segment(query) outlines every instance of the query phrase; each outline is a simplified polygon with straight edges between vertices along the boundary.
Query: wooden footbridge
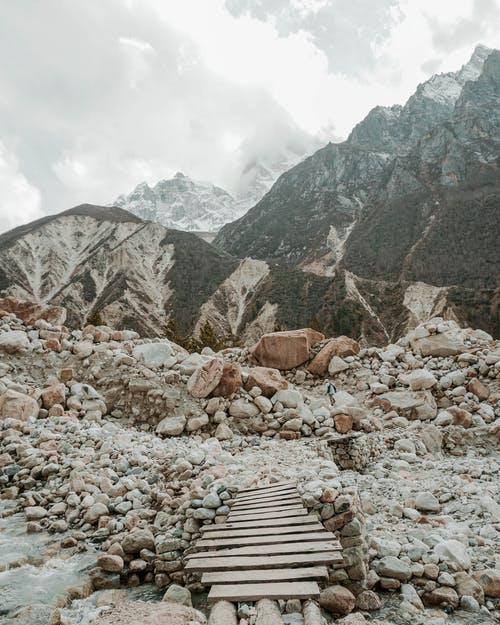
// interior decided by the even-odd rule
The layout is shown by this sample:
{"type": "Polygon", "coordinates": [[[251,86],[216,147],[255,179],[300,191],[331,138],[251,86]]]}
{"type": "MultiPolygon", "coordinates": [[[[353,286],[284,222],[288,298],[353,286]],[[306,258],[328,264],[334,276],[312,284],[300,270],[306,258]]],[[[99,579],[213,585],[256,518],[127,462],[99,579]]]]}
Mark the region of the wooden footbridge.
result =
{"type": "Polygon", "coordinates": [[[260,599],[307,599],[319,597],[320,591],[317,580],[328,579],[327,565],[338,564],[342,562],[340,545],[333,534],[327,531],[314,515],[309,514],[303,505],[294,483],[284,482],[267,486],[239,491],[231,507],[229,515],[225,524],[204,526],[201,530],[203,534],[194,547],[198,550],[187,557],[186,571],[202,573],[201,583],[211,587],[208,597],[210,601],[256,601],[260,599]]]}

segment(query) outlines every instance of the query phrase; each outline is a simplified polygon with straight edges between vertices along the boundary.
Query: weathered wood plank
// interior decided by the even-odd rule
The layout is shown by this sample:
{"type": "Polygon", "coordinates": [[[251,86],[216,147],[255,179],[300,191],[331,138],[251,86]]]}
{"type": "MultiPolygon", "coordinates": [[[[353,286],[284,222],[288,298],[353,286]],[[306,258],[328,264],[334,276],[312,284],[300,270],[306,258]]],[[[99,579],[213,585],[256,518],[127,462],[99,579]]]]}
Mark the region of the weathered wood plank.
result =
{"type": "MultiPolygon", "coordinates": [[[[244,521],[250,518],[257,520],[266,519],[286,518],[287,515],[282,511],[278,512],[256,512],[250,515],[246,514],[240,514],[237,512],[233,513],[231,511],[228,517],[228,522],[232,522],[240,520],[244,521]]],[[[305,509],[301,508],[293,508],[288,511],[289,516],[295,516],[305,513],[305,509]]]]}
{"type": "Polygon", "coordinates": [[[236,570],[255,569],[283,567],[288,567],[301,564],[316,564],[325,565],[341,563],[344,562],[338,551],[332,550],[327,552],[278,555],[256,556],[198,558],[190,559],[185,566],[185,570],[193,572],[227,571],[236,570]]]}
{"type": "Polygon", "coordinates": [[[319,519],[314,515],[311,514],[307,515],[300,514],[302,515],[293,516],[285,518],[281,518],[260,520],[245,520],[233,522],[227,522],[224,524],[202,526],[200,530],[202,533],[216,530],[231,529],[254,528],[271,527],[282,526],[297,525],[317,523],[319,519]]]}
{"type": "Polygon", "coordinates": [[[209,601],[217,601],[222,599],[235,602],[240,601],[255,601],[263,598],[274,599],[294,599],[317,598],[321,594],[317,582],[305,581],[300,582],[280,582],[245,584],[239,584],[217,585],[212,586],[208,598],[209,601]]]}
{"type": "Polygon", "coordinates": [[[240,510],[231,509],[230,513],[239,516],[244,516],[276,512],[281,512],[283,516],[294,513],[294,511],[300,510],[303,513],[307,513],[307,509],[303,508],[302,504],[295,503],[288,506],[281,506],[277,505],[269,508],[248,509],[244,509],[240,510]]]}
{"type": "Polygon", "coordinates": [[[294,542],[278,544],[248,546],[210,551],[206,551],[190,554],[184,557],[189,560],[203,558],[241,556],[256,556],[270,554],[283,554],[316,553],[324,551],[341,550],[341,545],[336,541],[320,541],[311,543],[298,542],[294,542]]]}
{"type": "Polygon", "coordinates": [[[240,505],[235,505],[231,506],[231,510],[254,510],[265,509],[278,506],[291,506],[296,505],[303,506],[303,501],[299,498],[282,500],[278,500],[262,503],[255,503],[240,505]]]}
{"type": "Polygon", "coordinates": [[[264,495],[256,497],[241,499],[236,499],[233,501],[233,505],[245,503],[253,503],[271,501],[280,501],[293,498],[300,498],[296,491],[292,491],[282,494],[278,494],[264,495]]]}
{"type": "Polygon", "coordinates": [[[243,501],[270,498],[274,497],[275,498],[283,497],[289,495],[293,495],[298,496],[298,491],[294,488],[289,488],[289,489],[274,491],[268,491],[263,493],[251,495],[240,496],[236,495],[233,499],[238,502],[243,501]]]}
{"type": "Polygon", "coordinates": [[[335,540],[335,534],[324,530],[314,532],[304,533],[272,535],[264,535],[248,537],[244,537],[211,539],[201,539],[197,541],[195,546],[198,548],[218,548],[222,547],[254,545],[267,545],[301,541],[305,542],[326,541],[335,540]]]}
{"type": "MultiPolygon", "coordinates": [[[[257,536],[268,535],[278,535],[294,533],[304,533],[314,531],[319,531],[324,530],[324,526],[320,523],[306,525],[269,527],[264,529],[260,528],[252,528],[232,530],[227,530],[217,531],[218,525],[214,525],[215,531],[203,533],[205,537],[210,539],[223,538],[233,538],[257,536]]],[[[199,540],[206,540],[203,538],[199,540]]]]}
{"type": "Polygon", "coordinates": [[[203,573],[201,580],[201,584],[208,585],[215,584],[260,582],[277,581],[292,581],[304,579],[328,579],[328,569],[324,566],[312,566],[310,567],[274,569],[257,569],[253,570],[224,572],[225,571],[203,573]]]}

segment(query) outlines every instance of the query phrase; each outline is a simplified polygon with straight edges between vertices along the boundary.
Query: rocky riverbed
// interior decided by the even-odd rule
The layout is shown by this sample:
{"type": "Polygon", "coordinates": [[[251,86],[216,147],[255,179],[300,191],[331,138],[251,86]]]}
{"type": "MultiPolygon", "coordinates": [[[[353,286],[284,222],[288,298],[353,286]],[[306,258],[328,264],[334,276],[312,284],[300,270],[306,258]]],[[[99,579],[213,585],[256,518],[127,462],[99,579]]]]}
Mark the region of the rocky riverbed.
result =
{"type": "MultiPolygon", "coordinates": [[[[416,625],[491,624],[500,620],[500,418],[500,345],[483,331],[459,328],[453,321],[431,319],[394,344],[381,349],[363,346],[346,337],[327,339],[312,330],[267,335],[255,347],[191,354],[167,340],[143,340],[133,331],[90,326],[75,331],[64,326],[64,309],[27,306],[0,311],[0,624],[61,624],[122,623],[124,601],[142,623],[163,618],[163,598],[180,606],[171,623],[202,623],[207,615],[206,592],[198,578],[185,574],[183,557],[193,546],[203,524],[224,522],[237,488],[294,479],[305,504],[342,541],[344,565],[333,569],[320,599],[323,619],[348,625],[372,623],[416,625]],[[331,399],[325,391],[325,378],[336,385],[331,399]]],[[[301,602],[281,602],[282,620],[291,625],[304,623],[301,602]]],[[[255,605],[239,605],[239,625],[255,622],[255,605]]]]}

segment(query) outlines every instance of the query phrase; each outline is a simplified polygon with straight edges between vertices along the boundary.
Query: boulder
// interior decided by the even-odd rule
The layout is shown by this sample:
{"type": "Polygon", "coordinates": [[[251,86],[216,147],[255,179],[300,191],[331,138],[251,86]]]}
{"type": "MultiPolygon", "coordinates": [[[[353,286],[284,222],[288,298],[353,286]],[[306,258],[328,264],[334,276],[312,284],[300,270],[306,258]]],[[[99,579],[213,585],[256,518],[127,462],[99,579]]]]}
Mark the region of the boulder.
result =
{"type": "Polygon", "coordinates": [[[459,604],[459,599],[457,593],[453,588],[446,586],[442,586],[423,594],[422,599],[425,606],[432,607],[446,607],[450,606],[453,608],[457,608],[459,604]]]}
{"type": "Polygon", "coordinates": [[[187,422],[187,418],[182,415],[177,416],[170,416],[165,418],[159,422],[156,428],[156,433],[161,436],[178,436],[183,432],[187,422]]]}
{"type": "Polygon", "coordinates": [[[14,354],[24,350],[25,349],[29,349],[31,344],[27,335],[23,330],[12,330],[0,333],[0,351],[3,351],[9,354],[14,354]]]}
{"type": "Polygon", "coordinates": [[[353,420],[352,416],[345,414],[338,414],[334,416],[334,425],[336,430],[340,433],[344,434],[352,430],[353,426],[353,420]]]}
{"type": "Polygon", "coordinates": [[[170,344],[166,342],[154,342],[135,346],[132,352],[134,358],[149,368],[172,367],[176,364],[176,359],[174,355],[173,350],[170,344]]]}
{"type": "Polygon", "coordinates": [[[134,554],[139,553],[143,548],[154,552],[155,546],[154,536],[151,531],[144,529],[136,529],[125,536],[121,542],[121,546],[126,554],[134,554]]]}
{"type": "Polygon", "coordinates": [[[349,614],[355,608],[356,599],[352,592],[343,586],[335,585],[326,588],[321,591],[319,602],[320,606],[335,616],[343,616],[349,614]]]}
{"type": "Polygon", "coordinates": [[[349,356],[353,356],[359,353],[360,349],[359,343],[353,339],[345,336],[341,336],[330,340],[321,349],[308,366],[308,371],[312,374],[318,376],[326,376],[330,362],[334,356],[338,356],[342,358],[349,356]]]}
{"type": "Polygon", "coordinates": [[[472,424],[472,414],[466,410],[461,408],[457,406],[450,406],[446,411],[452,415],[452,424],[460,426],[464,428],[469,428],[472,424]]]}
{"type": "Polygon", "coordinates": [[[233,417],[238,419],[242,419],[251,418],[257,416],[260,412],[258,407],[253,403],[248,402],[244,399],[239,399],[232,402],[229,408],[229,414],[233,417]]]}
{"type": "Polygon", "coordinates": [[[405,562],[393,556],[386,556],[379,561],[376,566],[376,571],[379,576],[393,578],[402,581],[408,581],[412,576],[412,572],[410,566],[405,562]]]}
{"type": "Polygon", "coordinates": [[[66,385],[61,382],[59,383],[53,384],[42,391],[41,395],[44,408],[49,409],[53,406],[57,404],[64,406],[65,400],[66,385]]]}
{"type": "Polygon", "coordinates": [[[212,358],[194,371],[187,383],[187,389],[193,397],[200,398],[208,397],[217,386],[221,380],[223,375],[224,365],[223,361],[217,358],[212,358]]]}
{"type": "Polygon", "coordinates": [[[439,543],[435,546],[434,551],[441,561],[445,562],[451,568],[455,570],[468,570],[471,566],[471,559],[467,552],[466,547],[460,542],[454,539],[450,539],[439,543]]]}
{"type": "Polygon", "coordinates": [[[114,555],[105,553],[98,557],[97,561],[97,565],[104,571],[112,573],[121,573],[124,568],[124,563],[123,558],[118,555],[114,555]]]}
{"type": "Polygon", "coordinates": [[[176,603],[190,607],[192,606],[191,596],[191,592],[187,588],[180,586],[176,584],[171,584],[163,597],[163,601],[167,601],[169,602],[176,603]]]}
{"type": "Polygon", "coordinates": [[[434,386],[437,382],[436,378],[431,372],[426,369],[416,369],[411,372],[401,377],[402,381],[409,386],[412,391],[426,390],[434,386]]]}
{"type": "Polygon", "coordinates": [[[471,596],[481,604],[484,603],[484,590],[480,583],[473,577],[466,572],[460,571],[455,574],[455,588],[459,596],[471,596]]]}
{"type": "Polygon", "coordinates": [[[14,314],[27,325],[34,325],[37,320],[43,319],[52,325],[59,326],[63,325],[66,319],[67,310],[63,307],[47,305],[20,299],[12,296],[8,296],[4,298],[0,298],[0,309],[14,314]]]}
{"type": "Polygon", "coordinates": [[[281,375],[277,369],[265,367],[254,367],[250,369],[246,383],[244,388],[248,391],[255,387],[260,388],[264,396],[270,398],[276,393],[281,390],[286,390],[288,387],[288,383],[281,375]]]}
{"type": "Polygon", "coordinates": [[[432,356],[443,357],[456,355],[466,351],[466,347],[464,343],[460,332],[453,332],[449,332],[434,334],[420,338],[410,338],[410,343],[413,351],[423,356],[432,356]]]}
{"type": "Polygon", "coordinates": [[[31,397],[10,389],[0,395],[0,419],[4,419],[11,418],[26,421],[29,417],[33,417],[37,418],[39,413],[39,407],[37,401],[31,397]]]}
{"type": "Polygon", "coordinates": [[[345,370],[349,369],[349,364],[339,356],[333,356],[329,364],[328,369],[328,373],[333,376],[345,370]]]}
{"type": "Polygon", "coordinates": [[[476,378],[472,378],[467,386],[467,390],[477,396],[479,401],[486,401],[489,397],[490,393],[490,389],[476,378]]]}
{"type": "Polygon", "coordinates": [[[418,494],[415,500],[415,508],[420,511],[427,512],[438,513],[441,508],[440,504],[437,498],[430,492],[426,491],[418,494]]]}
{"type": "Polygon", "coordinates": [[[473,573],[474,579],[480,584],[486,597],[498,599],[500,598],[500,570],[496,569],[486,569],[473,573]]]}
{"type": "Polygon", "coordinates": [[[434,419],[437,413],[437,408],[435,400],[430,391],[416,391],[396,390],[379,395],[373,400],[375,405],[380,405],[385,411],[394,410],[400,415],[412,420],[418,419],[421,420],[434,419]]]}
{"type": "Polygon", "coordinates": [[[217,427],[214,434],[215,438],[221,441],[227,440],[231,440],[233,437],[233,433],[229,426],[224,423],[220,423],[217,427]]]}
{"type": "Polygon", "coordinates": [[[218,384],[212,392],[212,395],[216,397],[229,397],[240,389],[242,385],[241,367],[235,363],[223,363],[223,369],[222,376],[218,384]]]}
{"type": "Polygon", "coordinates": [[[375,611],[380,609],[381,605],[380,599],[376,593],[370,590],[363,590],[356,598],[356,608],[363,611],[375,611]]]}
{"type": "Polygon", "coordinates": [[[249,351],[251,358],[257,363],[263,366],[274,368],[281,370],[289,370],[299,366],[307,361],[310,355],[310,349],[317,343],[325,338],[323,334],[309,328],[292,331],[276,332],[263,335],[257,343],[249,351]]]}

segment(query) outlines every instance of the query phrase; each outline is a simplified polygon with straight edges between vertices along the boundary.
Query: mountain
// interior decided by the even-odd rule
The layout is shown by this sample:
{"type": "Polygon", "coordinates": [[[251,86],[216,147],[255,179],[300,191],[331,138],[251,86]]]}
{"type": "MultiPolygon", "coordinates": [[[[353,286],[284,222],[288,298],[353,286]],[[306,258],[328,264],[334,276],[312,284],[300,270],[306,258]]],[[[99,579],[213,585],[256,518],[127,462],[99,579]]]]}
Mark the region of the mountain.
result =
{"type": "Polygon", "coordinates": [[[162,180],[152,187],[145,182],[140,183],[129,195],[120,195],[112,205],[122,208],[145,220],[152,221],[174,229],[207,233],[216,233],[222,226],[235,220],[242,216],[263,197],[272,186],[279,176],[296,164],[305,154],[301,151],[288,151],[275,155],[249,160],[235,176],[237,180],[234,186],[234,197],[229,192],[208,182],[196,181],[178,171],[174,178],[162,180]]]}
{"type": "Polygon", "coordinates": [[[246,341],[256,340],[263,332],[309,326],[319,327],[329,335],[347,334],[383,344],[402,335],[406,329],[439,314],[490,329],[492,306],[498,308],[499,297],[485,291],[460,290],[403,282],[397,284],[360,278],[342,271],[343,278],[323,276],[290,267],[249,258],[240,260],[216,249],[193,234],[166,228],[160,224],[146,222],[118,207],[82,205],[56,215],[49,216],[0,235],[0,296],[11,295],[24,299],[67,307],[69,325],[77,326],[96,318],[116,329],[133,328],[143,336],[163,336],[172,320],[182,336],[198,335],[207,320],[218,336],[237,335],[246,341]]]}
{"type": "Polygon", "coordinates": [[[267,261],[296,266],[324,275],[332,275],[341,268],[366,279],[422,281],[437,286],[457,285],[471,288],[498,286],[500,277],[498,235],[499,175],[499,52],[478,45],[469,63],[457,72],[437,75],[420,85],[404,106],[376,107],[353,130],[345,142],[327,145],[281,176],[264,198],[244,216],[221,229],[213,243],[220,249],[239,257],[249,256],[267,261]]]}
{"type": "Polygon", "coordinates": [[[195,181],[179,172],[172,179],[161,180],[151,188],[146,182],[140,183],[128,196],[122,195],[117,198],[113,205],[128,210],[142,219],[156,222],[170,228],[190,231],[213,232],[219,230],[221,226],[235,219],[243,214],[245,207],[240,207],[232,196],[225,190],[209,183],[195,181]]]}
{"type": "MultiPolygon", "coordinates": [[[[145,336],[161,336],[172,319],[183,335],[197,334],[207,319],[220,336],[230,333],[253,338],[278,326],[291,327],[310,325],[319,309],[327,310],[328,302],[336,297],[329,279],[251,259],[239,260],[217,250],[194,234],[166,228],[160,224],[145,221],[118,207],[103,207],[86,204],[36,221],[0,235],[0,293],[42,303],[61,305],[67,308],[69,325],[80,325],[90,318],[97,318],[117,329],[132,328],[145,336]]],[[[333,316],[328,326],[333,333],[340,330],[333,316]]]]}

